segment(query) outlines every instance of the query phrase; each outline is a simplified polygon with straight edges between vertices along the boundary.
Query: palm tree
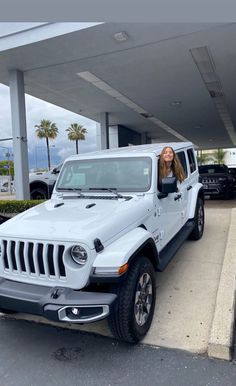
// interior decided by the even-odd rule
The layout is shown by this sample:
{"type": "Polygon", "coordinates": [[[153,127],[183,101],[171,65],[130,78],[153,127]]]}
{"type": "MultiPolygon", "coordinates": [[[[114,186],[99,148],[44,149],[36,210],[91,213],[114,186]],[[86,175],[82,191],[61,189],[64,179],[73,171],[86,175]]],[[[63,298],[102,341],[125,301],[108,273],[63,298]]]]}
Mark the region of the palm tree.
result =
{"type": "Polygon", "coordinates": [[[223,164],[224,162],[225,157],[226,153],[227,152],[222,149],[219,148],[213,152],[213,156],[217,163],[219,164],[223,164]]]}
{"type": "Polygon", "coordinates": [[[199,165],[202,165],[212,161],[212,158],[210,154],[208,153],[203,153],[201,149],[200,151],[197,151],[197,160],[199,165]]]}
{"type": "Polygon", "coordinates": [[[36,134],[39,139],[45,138],[46,140],[47,151],[48,165],[48,166],[49,171],[51,167],[50,158],[49,139],[54,139],[57,137],[58,133],[58,129],[55,123],[53,123],[49,120],[44,119],[42,120],[41,120],[39,125],[35,125],[36,129],[36,134]]]}
{"type": "Polygon", "coordinates": [[[76,141],[76,154],[78,154],[78,141],[83,140],[85,140],[85,134],[87,133],[87,129],[83,127],[83,126],[76,123],[72,123],[69,128],[66,129],[67,132],[68,130],[68,139],[74,141],[76,141]]]}

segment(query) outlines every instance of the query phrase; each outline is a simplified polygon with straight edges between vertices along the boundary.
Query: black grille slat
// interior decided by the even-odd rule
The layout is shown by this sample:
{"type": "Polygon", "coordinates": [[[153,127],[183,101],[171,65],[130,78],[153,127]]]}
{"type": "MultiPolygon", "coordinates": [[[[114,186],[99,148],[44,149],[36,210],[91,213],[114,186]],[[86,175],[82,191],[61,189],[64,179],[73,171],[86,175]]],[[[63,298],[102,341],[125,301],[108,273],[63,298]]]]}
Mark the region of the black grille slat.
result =
{"type": "Polygon", "coordinates": [[[21,270],[24,272],[26,272],[26,267],[24,257],[24,243],[22,242],[20,242],[19,247],[19,255],[21,270]]]}
{"type": "Polygon", "coordinates": [[[29,264],[30,272],[35,274],[35,268],[33,258],[33,244],[34,243],[30,242],[28,248],[28,260],[29,264]]]}
{"type": "Polygon", "coordinates": [[[13,268],[13,270],[17,270],[16,258],[15,253],[16,243],[15,241],[11,241],[10,248],[10,255],[12,256],[10,256],[13,268]]]}
{"type": "Polygon", "coordinates": [[[49,244],[48,247],[48,261],[49,271],[50,275],[55,276],[55,269],[54,265],[53,256],[54,246],[51,244],[49,244]]]}
{"type": "Polygon", "coordinates": [[[5,269],[9,269],[9,264],[7,256],[7,241],[5,240],[3,240],[3,246],[4,250],[3,251],[3,255],[4,267],[5,269]]]}
{"type": "Polygon", "coordinates": [[[38,244],[37,255],[39,270],[40,274],[45,274],[45,271],[43,257],[43,244],[41,243],[38,244]]]}
{"type": "Polygon", "coordinates": [[[65,249],[63,245],[59,245],[58,252],[58,264],[60,275],[60,276],[64,277],[66,276],[65,272],[65,268],[63,260],[63,256],[64,250],[65,249]]]}

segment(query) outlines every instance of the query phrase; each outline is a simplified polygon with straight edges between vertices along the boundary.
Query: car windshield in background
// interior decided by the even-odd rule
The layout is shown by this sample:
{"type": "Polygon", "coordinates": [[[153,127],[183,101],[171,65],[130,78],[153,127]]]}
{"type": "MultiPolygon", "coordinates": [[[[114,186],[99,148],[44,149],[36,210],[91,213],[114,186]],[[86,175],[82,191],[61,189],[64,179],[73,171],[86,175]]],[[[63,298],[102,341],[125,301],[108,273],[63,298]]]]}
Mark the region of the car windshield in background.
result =
{"type": "Polygon", "coordinates": [[[223,165],[202,165],[204,166],[199,166],[199,173],[202,174],[207,174],[228,173],[228,169],[227,166],[223,165]]]}
{"type": "Polygon", "coordinates": [[[125,157],[123,158],[106,158],[100,159],[78,160],[69,161],[65,163],[56,185],[56,190],[60,191],[67,190],[78,190],[89,191],[89,189],[100,189],[104,188],[115,189],[118,191],[131,192],[149,191],[151,184],[151,158],[147,157],[125,157]]]}

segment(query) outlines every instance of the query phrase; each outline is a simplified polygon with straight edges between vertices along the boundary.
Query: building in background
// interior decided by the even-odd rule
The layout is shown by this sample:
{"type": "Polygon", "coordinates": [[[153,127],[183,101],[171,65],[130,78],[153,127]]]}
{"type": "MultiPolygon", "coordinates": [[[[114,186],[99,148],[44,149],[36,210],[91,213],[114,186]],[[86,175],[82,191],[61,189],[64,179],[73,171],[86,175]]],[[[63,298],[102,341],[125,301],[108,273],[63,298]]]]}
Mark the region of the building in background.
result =
{"type": "Polygon", "coordinates": [[[197,156],[199,165],[210,164],[223,163],[229,167],[235,167],[236,169],[236,148],[230,148],[226,149],[219,149],[199,150],[197,152],[197,156]],[[221,155],[220,159],[221,160],[217,159],[217,152],[220,151],[220,155],[221,155]]]}

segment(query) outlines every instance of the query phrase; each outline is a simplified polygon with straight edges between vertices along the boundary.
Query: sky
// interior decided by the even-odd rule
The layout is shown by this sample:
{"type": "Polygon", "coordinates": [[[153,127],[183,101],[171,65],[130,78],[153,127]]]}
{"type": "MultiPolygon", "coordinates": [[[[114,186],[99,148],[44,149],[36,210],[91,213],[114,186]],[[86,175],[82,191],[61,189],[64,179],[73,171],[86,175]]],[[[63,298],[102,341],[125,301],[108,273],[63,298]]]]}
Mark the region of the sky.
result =
{"type": "MultiPolygon", "coordinates": [[[[82,153],[96,150],[96,122],[41,100],[25,94],[28,145],[29,165],[30,169],[47,168],[46,139],[38,139],[35,133],[35,125],[40,123],[41,119],[46,119],[55,123],[59,130],[59,134],[56,139],[50,141],[51,164],[54,166],[61,162],[67,157],[75,153],[75,141],[69,141],[65,130],[69,127],[71,123],[77,123],[83,125],[88,131],[85,141],[79,141],[79,152],[82,153]]],[[[10,104],[10,98],[9,87],[0,83],[0,139],[12,137],[12,130],[10,104]]],[[[12,23],[8,22],[0,23],[0,38],[48,23],[22,22],[12,23]]],[[[100,23],[77,23],[60,23],[60,28],[69,27],[73,30],[78,30],[92,27],[100,23]]],[[[12,141],[0,141],[0,160],[6,159],[6,153],[13,153],[4,148],[13,148],[12,141]]]]}
{"type": "MultiPolygon", "coordinates": [[[[79,153],[89,152],[96,150],[96,122],[41,100],[26,94],[25,98],[26,106],[26,116],[29,159],[29,165],[30,169],[45,168],[47,167],[46,144],[46,139],[38,139],[35,133],[35,125],[40,123],[41,119],[47,119],[57,124],[59,132],[58,137],[54,140],[50,141],[51,164],[54,166],[61,162],[67,157],[76,153],[75,141],[69,141],[65,130],[69,127],[71,123],[77,123],[82,125],[86,128],[88,132],[84,141],[79,141],[79,153]]],[[[12,137],[12,129],[10,105],[10,96],[9,87],[0,84],[0,139],[12,137]]],[[[0,159],[6,159],[6,152],[9,152],[4,148],[12,148],[12,141],[0,141],[0,159]]]]}

